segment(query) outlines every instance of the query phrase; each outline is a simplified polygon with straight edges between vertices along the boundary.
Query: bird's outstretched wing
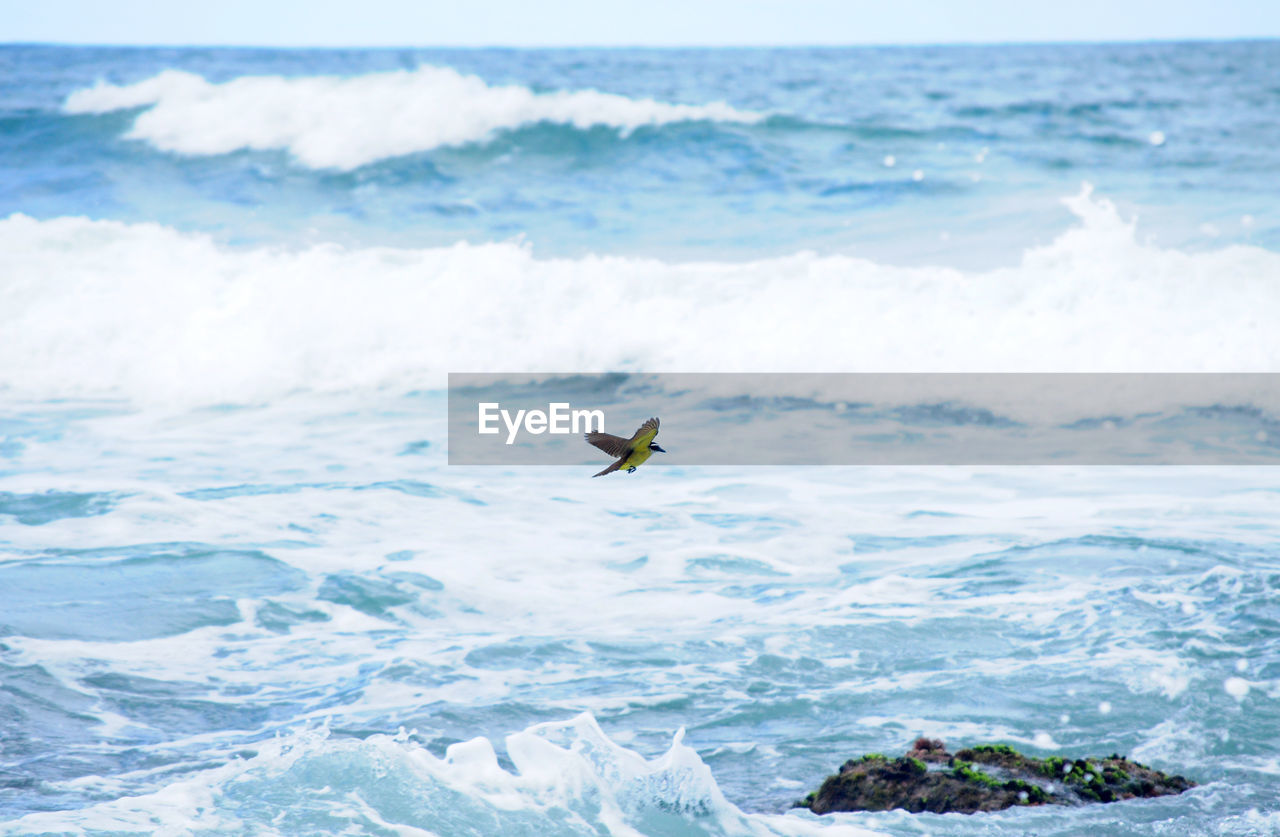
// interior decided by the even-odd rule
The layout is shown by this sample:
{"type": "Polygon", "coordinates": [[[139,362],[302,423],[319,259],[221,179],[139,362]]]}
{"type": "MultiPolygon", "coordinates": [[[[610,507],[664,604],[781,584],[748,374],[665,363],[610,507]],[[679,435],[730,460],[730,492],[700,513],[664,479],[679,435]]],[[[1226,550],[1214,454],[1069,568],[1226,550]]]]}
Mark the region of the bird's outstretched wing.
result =
{"type": "Polygon", "coordinates": [[[624,439],[614,435],[601,432],[590,432],[585,435],[586,441],[613,457],[624,457],[629,454],[632,448],[632,440],[624,439]]]}
{"type": "Polygon", "coordinates": [[[631,439],[628,444],[637,449],[645,447],[655,438],[658,432],[660,423],[658,418],[654,417],[647,420],[636,432],[631,439]]]}

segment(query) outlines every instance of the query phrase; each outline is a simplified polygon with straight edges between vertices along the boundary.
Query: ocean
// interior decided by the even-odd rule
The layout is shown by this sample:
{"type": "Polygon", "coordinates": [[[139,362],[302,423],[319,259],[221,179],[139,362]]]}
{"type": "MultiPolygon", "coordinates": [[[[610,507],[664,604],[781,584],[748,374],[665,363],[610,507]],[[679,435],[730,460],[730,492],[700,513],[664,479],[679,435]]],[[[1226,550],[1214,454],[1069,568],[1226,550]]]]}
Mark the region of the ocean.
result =
{"type": "MultiPolygon", "coordinates": [[[[1280,480],[1275,465],[929,465],[700,464],[676,417],[695,397],[652,383],[651,373],[1280,373],[1280,41],[796,49],[325,50],[0,46],[0,834],[773,835],[1280,835],[1280,480]],[[1199,783],[1179,796],[1083,807],[1021,807],[989,814],[811,813],[790,807],[850,756],[904,752],[918,735],[1076,758],[1120,753],[1199,783]],[[660,453],[636,473],[589,479],[606,461],[586,446],[564,466],[450,464],[449,373],[616,375],[619,422],[663,416],[660,453]]],[[[1243,399],[1162,405],[1156,426],[1163,445],[1277,455],[1280,404],[1243,399]]],[[[733,410],[701,409],[703,438],[747,421],[793,429],[830,404],[741,394],[733,410]]],[[[973,412],[894,413],[894,433],[912,438],[975,423],[973,412]]],[[[1139,420],[1082,411],[1080,423],[1139,420]]]]}

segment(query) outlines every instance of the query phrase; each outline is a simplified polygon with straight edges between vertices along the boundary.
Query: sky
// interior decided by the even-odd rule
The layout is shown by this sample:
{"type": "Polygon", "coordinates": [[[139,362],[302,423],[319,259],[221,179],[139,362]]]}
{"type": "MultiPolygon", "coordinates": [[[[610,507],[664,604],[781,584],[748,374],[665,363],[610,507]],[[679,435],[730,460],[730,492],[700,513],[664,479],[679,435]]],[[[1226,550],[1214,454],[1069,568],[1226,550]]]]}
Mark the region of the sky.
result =
{"type": "Polygon", "coordinates": [[[694,46],[898,44],[1261,38],[1280,37],[1280,3],[1275,0],[1083,0],[733,0],[457,0],[359,0],[226,0],[195,2],[168,0],[0,0],[0,43],[39,42],[93,44],[299,46],[694,46]]]}

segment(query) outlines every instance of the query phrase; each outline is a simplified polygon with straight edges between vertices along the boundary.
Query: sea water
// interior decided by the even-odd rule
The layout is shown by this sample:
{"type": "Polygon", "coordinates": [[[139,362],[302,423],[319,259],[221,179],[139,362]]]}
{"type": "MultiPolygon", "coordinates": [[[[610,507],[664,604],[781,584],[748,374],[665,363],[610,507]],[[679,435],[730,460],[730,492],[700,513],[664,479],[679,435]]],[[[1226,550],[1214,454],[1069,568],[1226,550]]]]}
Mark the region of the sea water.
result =
{"type": "MultiPolygon", "coordinates": [[[[0,829],[3,833],[1239,835],[1280,833],[1280,483],[1273,467],[694,467],[680,460],[680,427],[664,423],[661,454],[635,474],[589,480],[595,469],[448,465],[447,372],[1280,372],[1279,45],[1242,43],[763,50],[280,50],[0,47],[0,829]],[[901,752],[919,735],[1077,757],[1118,752],[1200,783],[1182,796],[1093,807],[1020,809],[984,815],[811,814],[789,808],[849,756],[901,752]]],[[[1219,405],[1261,441],[1280,437],[1279,416],[1247,405],[1219,405]]],[[[636,422],[663,411],[660,391],[634,403],[636,422]]],[[[782,405],[761,404],[761,419],[783,422],[782,405]]]]}

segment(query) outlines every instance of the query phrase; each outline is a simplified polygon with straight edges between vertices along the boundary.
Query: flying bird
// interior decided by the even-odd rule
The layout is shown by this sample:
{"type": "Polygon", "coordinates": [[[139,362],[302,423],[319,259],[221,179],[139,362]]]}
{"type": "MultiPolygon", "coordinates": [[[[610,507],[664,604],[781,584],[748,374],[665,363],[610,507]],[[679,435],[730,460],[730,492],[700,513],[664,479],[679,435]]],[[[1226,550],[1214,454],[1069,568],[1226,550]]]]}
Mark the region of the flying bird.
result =
{"type": "Polygon", "coordinates": [[[649,418],[629,439],[601,432],[592,432],[585,434],[586,441],[618,460],[592,477],[598,477],[625,468],[628,473],[634,472],[638,466],[648,460],[654,451],[665,453],[664,449],[652,442],[659,430],[659,418],[649,418]]]}

